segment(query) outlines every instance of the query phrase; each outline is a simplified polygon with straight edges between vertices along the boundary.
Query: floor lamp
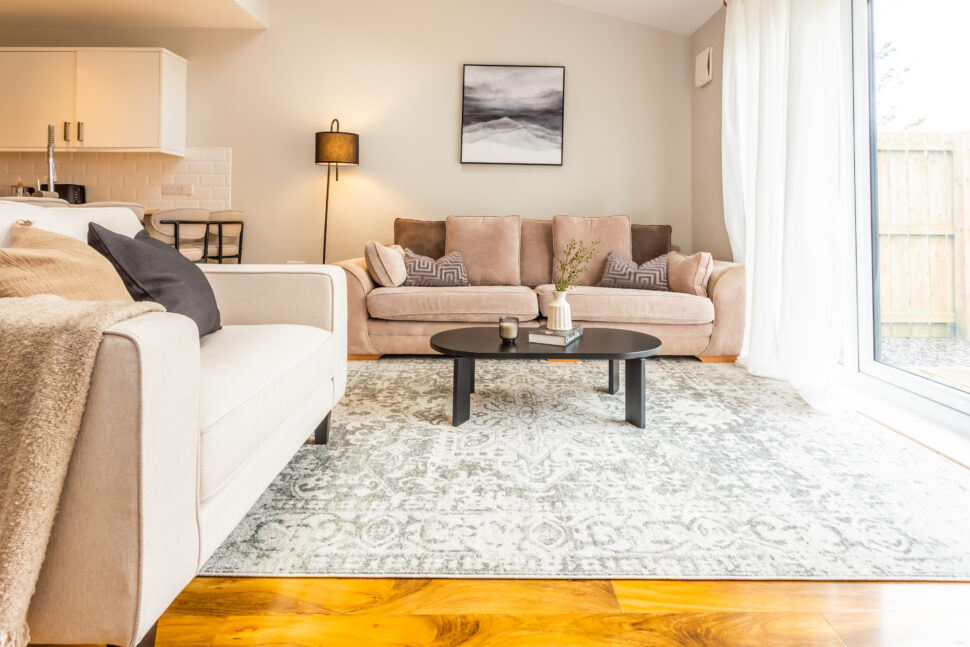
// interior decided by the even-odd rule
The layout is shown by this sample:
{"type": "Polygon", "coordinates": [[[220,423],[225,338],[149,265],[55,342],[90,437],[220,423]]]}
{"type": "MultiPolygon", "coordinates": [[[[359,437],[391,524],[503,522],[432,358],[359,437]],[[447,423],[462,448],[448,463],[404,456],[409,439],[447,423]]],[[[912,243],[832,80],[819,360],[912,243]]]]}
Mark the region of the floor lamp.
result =
{"type": "Polygon", "coordinates": [[[336,181],[339,181],[339,165],[359,165],[358,135],[353,133],[339,132],[339,119],[333,119],[329,131],[316,133],[315,160],[316,165],[327,165],[327,177],[323,245],[323,263],[326,264],[327,226],[328,216],[331,167],[335,167],[336,181]]]}

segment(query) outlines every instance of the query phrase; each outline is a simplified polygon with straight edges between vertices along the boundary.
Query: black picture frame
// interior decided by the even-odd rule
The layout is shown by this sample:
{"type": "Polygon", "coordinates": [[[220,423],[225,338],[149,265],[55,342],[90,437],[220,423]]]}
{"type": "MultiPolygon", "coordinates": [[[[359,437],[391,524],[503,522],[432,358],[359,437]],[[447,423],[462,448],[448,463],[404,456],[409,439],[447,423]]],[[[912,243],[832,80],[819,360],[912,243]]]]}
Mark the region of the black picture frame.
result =
{"type": "Polygon", "coordinates": [[[562,166],[564,161],[565,103],[565,66],[556,65],[484,64],[464,64],[462,74],[462,105],[459,136],[459,161],[464,165],[562,166]],[[524,86],[519,94],[510,90],[507,105],[500,100],[485,100],[474,97],[475,91],[469,87],[469,68],[479,75],[500,84],[503,71],[509,71],[508,78],[515,77],[520,86],[524,86]],[[493,134],[482,136],[483,127],[476,132],[475,126],[493,122],[493,134]],[[536,72],[530,89],[530,79],[520,73],[529,69],[536,72]],[[482,140],[492,139],[490,150],[480,145],[482,140]],[[504,128],[495,122],[512,121],[504,128]],[[558,71],[558,88],[555,73],[549,74],[553,70],[558,71]],[[559,159],[551,159],[556,152],[559,159]]]}

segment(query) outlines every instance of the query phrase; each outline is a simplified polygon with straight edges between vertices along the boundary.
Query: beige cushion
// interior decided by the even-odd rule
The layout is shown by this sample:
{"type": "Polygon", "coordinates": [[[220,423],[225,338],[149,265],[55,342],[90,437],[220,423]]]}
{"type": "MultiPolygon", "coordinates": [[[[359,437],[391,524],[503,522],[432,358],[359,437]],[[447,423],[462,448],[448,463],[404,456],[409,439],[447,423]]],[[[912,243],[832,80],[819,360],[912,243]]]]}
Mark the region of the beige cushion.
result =
{"type": "Polygon", "coordinates": [[[0,249],[0,297],[25,297],[40,294],[54,294],[70,300],[87,301],[133,301],[123,282],[110,262],[93,248],[71,237],[49,232],[31,227],[16,224],[11,227],[12,248],[0,249]]]}
{"type": "Polygon", "coordinates": [[[552,281],[556,281],[557,267],[564,257],[566,248],[572,239],[588,244],[599,239],[600,243],[587,271],[580,279],[579,285],[594,286],[600,281],[608,254],[613,252],[627,258],[632,258],[632,242],[630,221],[628,216],[616,216],[593,218],[562,216],[555,216],[553,220],[553,242],[554,256],[552,281]]]}
{"type": "Polygon", "coordinates": [[[521,224],[521,262],[521,284],[527,286],[534,287],[552,282],[553,248],[553,224],[551,220],[522,219],[521,224]]]}
{"type": "Polygon", "coordinates": [[[707,285],[714,267],[712,255],[707,252],[698,252],[688,257],[678,252],[671,252],[667,254],[668,274],[668,283],[672,291],[707,297],[707,285]]]}
{"type": "Polygon", "coordinates": [[[383,287],[396,287],[401,285],[407,277],[407,271],[404,258],[404,250],[399,245],[385,246],[373,240],[365,244],[365,261],[369,273],[376,283],[383,287]]]}
{"type": "MultiPolygon", "coordinates": [[[[631,289],[624,289],[581,286],[569,290],[567,301],[571,307],[572,320],[577,321],[624,323],[683,324],[705,324],[714,321],[714,308],[711,299],[681,293],[631,289]]],[[[536,288],[541,315],[547,316],[556,286],[550,284],[536,288]]]]}
{"type": "Polygon", "coordinates": [[[284,419],[301,409],[321,386],[320,372],[333,361],[328,354],[333,336],[331,332],[312,326],[277,324],[228,326],[203,338],[200,343],[201,379],[200,383],[201,469],[200,499],[204,501],[218,491],[251,457],[258,456],[260,446],[269,439],[268,432],[279,427],[284,419]]]}
{"type": "Polygon", "coordinates": [[[513,215],[497,217],[448,216],[446,220],[446,254],[461,250],[470,285],[494,286],[503,285],[516,286],[520,285],[520,240],[521,218],[513,215]]]}
{"type": "Polygon", "coordinates": [[[497,322],[498,317],[505,315],[515,316],[524,321],[536,318],[538,313],[536,296],[531,289],[523,286],[468,286],[443,288],[416,287],[376,288],[366,296],[368,312],[375,319],[418,321],[497,322]]]}

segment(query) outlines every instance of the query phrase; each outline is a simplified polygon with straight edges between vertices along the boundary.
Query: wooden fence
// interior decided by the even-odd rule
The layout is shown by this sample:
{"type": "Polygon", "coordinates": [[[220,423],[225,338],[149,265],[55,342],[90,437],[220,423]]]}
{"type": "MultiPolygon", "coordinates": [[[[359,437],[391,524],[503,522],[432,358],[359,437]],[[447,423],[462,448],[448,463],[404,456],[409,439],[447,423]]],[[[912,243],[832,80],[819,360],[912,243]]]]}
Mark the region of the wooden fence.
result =
{"type": "Polygon", "coordinates": [[[970,134],[904,133],[879,133],[877,144],[879,288],[883,337],[967,337],[970,320],[970,175],[970,134]]]}

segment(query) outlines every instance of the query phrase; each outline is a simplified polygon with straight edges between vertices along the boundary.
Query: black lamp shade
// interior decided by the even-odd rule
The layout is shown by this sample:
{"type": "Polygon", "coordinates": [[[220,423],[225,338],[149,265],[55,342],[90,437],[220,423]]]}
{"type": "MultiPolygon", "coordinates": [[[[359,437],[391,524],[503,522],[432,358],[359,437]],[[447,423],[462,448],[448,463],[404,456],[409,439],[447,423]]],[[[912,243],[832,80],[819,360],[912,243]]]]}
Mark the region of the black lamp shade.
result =
{"type": "Polygon", "coordinates": [[[355,165],[359,164],[358,135],[353,133],[331,132],[316,132],[315,163],[319,165],[328,164],[338,164],[355,165]]]}

